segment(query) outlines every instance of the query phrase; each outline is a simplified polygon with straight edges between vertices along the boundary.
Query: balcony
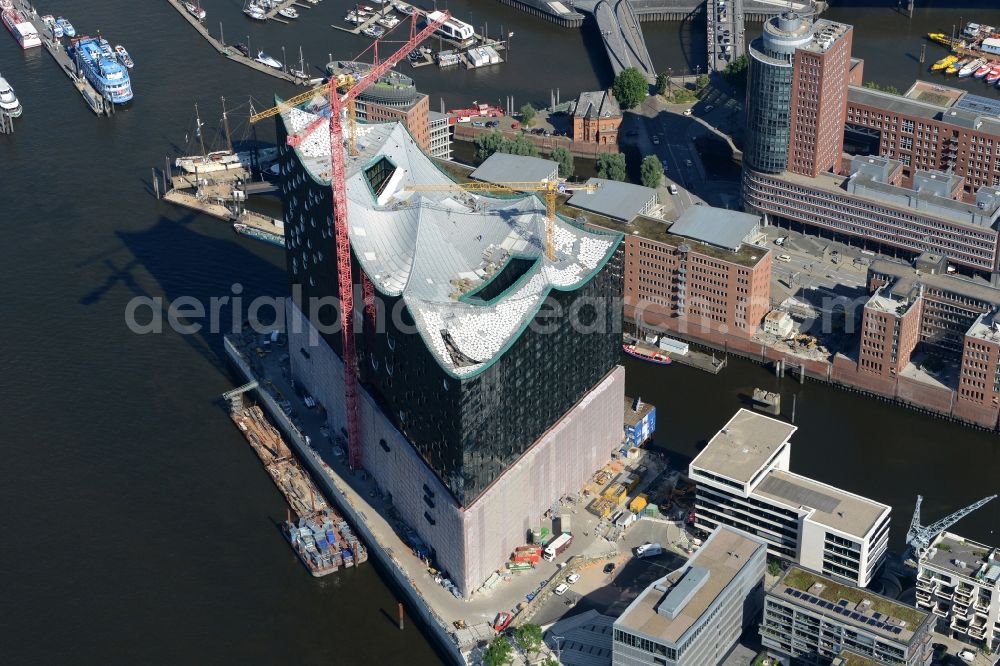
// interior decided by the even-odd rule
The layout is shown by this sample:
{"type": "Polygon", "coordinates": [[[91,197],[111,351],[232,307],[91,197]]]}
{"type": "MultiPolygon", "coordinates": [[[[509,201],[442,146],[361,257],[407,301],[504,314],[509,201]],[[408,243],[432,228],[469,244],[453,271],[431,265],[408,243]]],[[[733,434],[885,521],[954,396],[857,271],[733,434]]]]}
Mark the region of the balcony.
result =
{"type": "Polygon", "coordinates": [[[949,613],[949,608],[946,606],[942,606],[937,603],[935,603],[932,610],[933,614],[943,618],[947,617],[949,613]]]}

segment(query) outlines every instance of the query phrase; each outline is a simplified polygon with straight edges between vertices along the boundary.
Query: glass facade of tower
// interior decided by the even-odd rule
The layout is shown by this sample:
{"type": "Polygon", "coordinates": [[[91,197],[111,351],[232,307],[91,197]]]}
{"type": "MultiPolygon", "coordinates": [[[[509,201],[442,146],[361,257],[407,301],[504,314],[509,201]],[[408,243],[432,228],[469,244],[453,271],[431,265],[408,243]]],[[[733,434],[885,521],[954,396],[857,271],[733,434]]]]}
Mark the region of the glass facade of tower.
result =
{"type": "Polygon", "coordinates": [[[791,120],[791,103],[793,67],[789,57],[776,53],[770,54],[766,52],[763,38],[759,38],[750,45],[750,53],[747,93],[747,139],[743,157],[745,163],[755,170],[768,173],[779,173],[787,168],[791,120]]]}

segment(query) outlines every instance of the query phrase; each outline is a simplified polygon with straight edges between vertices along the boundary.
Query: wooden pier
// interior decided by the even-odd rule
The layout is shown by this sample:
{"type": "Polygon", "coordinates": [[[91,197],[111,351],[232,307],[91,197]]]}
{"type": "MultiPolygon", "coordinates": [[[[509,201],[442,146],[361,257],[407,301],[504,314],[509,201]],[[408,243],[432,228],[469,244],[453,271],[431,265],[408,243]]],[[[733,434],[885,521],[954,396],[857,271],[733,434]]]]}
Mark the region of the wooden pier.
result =
{"type": "Polygon", "coordinates": [[[247,66],[255,70],[298,85],[310,85],[313,80],[307,77],[300,77],[286,71],[276,69],[257,62],[253,59],[244,55],[234,48],[227,45],[219,39],[212,36],[204,25],[187,11],[179,0],[167,0],[169,4],[175,8],[202,36],[218,52],[231,60],[247,66]]]}
{"type": "Polygon", "coordinates": [[[192,191],[180,188],[173,188],[166,192],[161,198],[166,201],[203,214],[211,216],[231,224],[242,224],[257,230],[273,236],[283,238],[284,234],[283,223],[266,215],[242,208],[231,208],[224,197],[206,195],[203,191],[192,191]]]}

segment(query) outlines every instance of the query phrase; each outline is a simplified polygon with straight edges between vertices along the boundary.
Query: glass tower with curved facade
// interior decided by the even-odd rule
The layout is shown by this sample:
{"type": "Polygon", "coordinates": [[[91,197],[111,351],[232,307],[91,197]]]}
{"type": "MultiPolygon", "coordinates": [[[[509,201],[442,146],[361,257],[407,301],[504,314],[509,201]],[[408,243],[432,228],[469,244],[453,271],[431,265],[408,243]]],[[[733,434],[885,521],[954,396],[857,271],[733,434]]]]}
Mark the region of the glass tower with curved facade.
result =
{"type": "Polygon", "coordinates": [[[795,13],[786,12],[764,23],[764,33],[750,44],[747,107],[747,140],[743,158],[745,163],[754,170],[770,173],[779,173],[787,168],[792,116],[792,98],[795,50],[812,40],[812,23],[795,13]]]}

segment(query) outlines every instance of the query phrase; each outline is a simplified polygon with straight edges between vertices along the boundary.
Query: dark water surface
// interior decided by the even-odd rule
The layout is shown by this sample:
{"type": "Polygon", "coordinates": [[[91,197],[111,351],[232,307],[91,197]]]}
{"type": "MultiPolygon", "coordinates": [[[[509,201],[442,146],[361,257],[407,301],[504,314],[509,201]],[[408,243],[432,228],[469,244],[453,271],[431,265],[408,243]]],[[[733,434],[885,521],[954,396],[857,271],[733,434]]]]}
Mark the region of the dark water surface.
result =
{"type": "MultiPolygon", "coordinates": [[[[161,204],[150,197],[150,169],[193,137],[192,104],[199,101],[209,138],[215,135],[221,95],[234,107],[233,126],[241,137],[240,103],[294,93],[293,87],[219,58],[165,1],[79,2],[38,6],[43,13],[66,14],[82,34],[98,32],[127,46],[137,63],[132,76],[137,100],[111,120],[94,118],[44,50],[23,54],[9,37],[0,34],[0,67],[26,108],[13,136],[0,138],[1,245],[3,374],[0,380],[3,521],[0,647],[6,663],[438,663],[439,657],[412,621],[403,633],[394,628],[395,597],[371,565],[316,581],[306,574],[276,529],[286,510],[283,500],[221,407],[218,396],[232,386],[217,333],[133,335],[124,324],[125,306],[134,296],[207,299],[232,294],[238,282],[244,298],[284,292],[281,250],[234,236],[225,224],[161,204]]],[[[892,538],[898,547],[914,495],[922,491],[929,519],[995,489],[1000,460],[997,438],[813,384],[800,387],[786,380],[785,388],[799,391],[794,469],[892,503],[898,509],[892,538]]],[[[547,102],[550,88],[560,87],[563,98],[610,83],[610,72],[592,31],[566,31],[485,0],[449,3],[453,13],[495,33],[515,31],[510,64],[480,72],[417,70],[412,75],[436,104],[502,100],[547,102]]],[[[679,367],[629,366],[629,390],[659,405],[659,443],[684,459],[725,421],[752,387],[775,381],[754,365],[735,363],[717,378],[679,367]]],[[[302,14],[297,25],[255,25],[242,17],[238,0],[203,0],[214,32],[221,17],[229,42],[251,40],[251,46],[291,60],[301,43],[310,64],[352,55],[367,42],[328,27],[341,22],[348,2],[329,0],[302,14]]],[[[917,72],[907,55],[919,51],[922,33],[955,20],[920,18],[909,24],[885,8],[831,11],[858,26],[855,52],[868,60],[869,78],[903,87],[917,72]]],[[[646,26],[657,67],[681,69],[702,58],[703,40],[686,26],[666,23],[646,26]]],[[[1000,502],[962,522],[962,533],[988,541],[1000,518],[1000,502]]]]}

